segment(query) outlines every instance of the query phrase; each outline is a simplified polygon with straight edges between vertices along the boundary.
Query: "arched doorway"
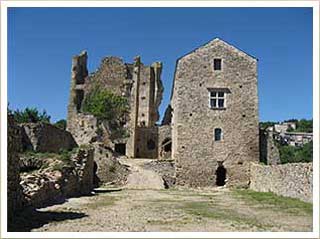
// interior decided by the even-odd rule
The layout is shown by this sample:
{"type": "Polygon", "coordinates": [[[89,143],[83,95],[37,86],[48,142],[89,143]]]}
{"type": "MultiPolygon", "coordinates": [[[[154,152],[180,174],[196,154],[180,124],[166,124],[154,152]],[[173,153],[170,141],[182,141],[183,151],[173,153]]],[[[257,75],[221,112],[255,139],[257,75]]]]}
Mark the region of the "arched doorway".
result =
{"type": "Polygon", "coordinates": [[[219,165],[216,171],[216,185],[219,186],[223,186],[225,185],[226,175],[226,170],[222,164],[220,165],[219,165]]]}

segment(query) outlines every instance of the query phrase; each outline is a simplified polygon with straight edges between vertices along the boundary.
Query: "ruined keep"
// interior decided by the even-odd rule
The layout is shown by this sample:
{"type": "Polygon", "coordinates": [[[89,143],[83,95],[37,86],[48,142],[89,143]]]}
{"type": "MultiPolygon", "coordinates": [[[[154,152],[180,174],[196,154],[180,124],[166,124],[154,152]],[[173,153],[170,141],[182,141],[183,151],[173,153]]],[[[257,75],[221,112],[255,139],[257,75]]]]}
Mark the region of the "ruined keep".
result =
{"type": "Polygon", "coordinates": [[[158,158],[158,130],[156,123],[159,118],[158,107],[162,99],[163,87],[160,79],[162,67],[162,63],[156,62],[149,66],[145,65],[141,62],[140,57],[136,57],[133,63],[124,63],[119,57],[107,57],[103,59],[99,69],[95,72],[89,75],[87,67],[87,52],[84,51],[79,55],[73,57],[70,96],[68,108],[67,129],[74,137],[78,145],[99,141],[103,141],[105,145],[109,147],[118,153],[134,158],[158,158]],[[97,85],[100,88],[107,89],[118,95],[126,98],[129,103],[129,110],[124,127],[128,130],[128,136],[111,139],[106,126],[100,122],[92,115],[84,113],[82,109],[82,105],[87,96],[97,85]],[[103,131],[102,137],[99,131],[103,131]]]}
{"type": "Polygon", "coordinates": [[[230,185],[245,186],[249,184],[249,168],[250,162],[259,162],[259,144],[257,74],[257,59],[219,39],[215,39],[178,59],[176,67],[171,98],[172,115],[172,156],[175,161],[176,173],[176,183],[180,185],[193,186],[221,186],[225,184],[230,185]]]}

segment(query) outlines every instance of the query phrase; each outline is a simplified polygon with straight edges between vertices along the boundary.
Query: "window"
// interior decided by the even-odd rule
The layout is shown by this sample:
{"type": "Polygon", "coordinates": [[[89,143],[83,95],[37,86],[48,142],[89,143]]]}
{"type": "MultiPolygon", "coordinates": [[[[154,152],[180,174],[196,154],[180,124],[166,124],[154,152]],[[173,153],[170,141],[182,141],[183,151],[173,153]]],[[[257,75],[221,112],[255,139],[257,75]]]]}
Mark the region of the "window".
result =
{"type": "Polygon", "coordinates": [[[221,70],[222,66],[222,60],[220,59],[214,59],[214,70],[216,71],[221,70]]]}
{"type": "Polygon", "coordinates": [[[209,99],[210,97],[210,108],[223,108],[227,107],[225,105],[225,97],[226,93],[221,91],[211,91],[210,94],[209,99]]]}
{"type": "Polygon", "coordinates": [[[222,132],[221,128],[215,128],[214,131],[214,140],[217,141],[221,141],[222,139],[222,132]]]}

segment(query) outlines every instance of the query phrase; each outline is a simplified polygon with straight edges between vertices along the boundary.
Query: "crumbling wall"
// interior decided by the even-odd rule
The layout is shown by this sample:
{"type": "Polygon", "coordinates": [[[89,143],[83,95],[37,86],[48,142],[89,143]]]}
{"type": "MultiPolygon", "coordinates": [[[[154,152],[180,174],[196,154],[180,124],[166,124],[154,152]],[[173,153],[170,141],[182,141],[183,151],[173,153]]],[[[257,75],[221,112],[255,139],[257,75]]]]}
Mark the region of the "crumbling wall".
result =
{"type": "Polygon", "coordinates": [[[52,158],[36,159],[38,163],[49,164],[49,167],[31,172],[21,173],[21,185],[23,189],[23,195],[27,206],[40,207],[61,201],[68,197],[70,197],[90,194],[94,186],[93,184],[94,174],[94,149],[90,146],[78,148],[76,152],[72,154],[69,162],[65,165],[57,167],[58,160],[52,158]]]}
{"type": "Polygon", "coordinates": [[[7,203],[8,217],[8,221],[11,222],[15,213],[21,209],[23,205],[22,189],[20,185],[19,164],[19,160],[18,153],[22,151],[21,144],[21,139],[20,128],[16,124],[12,116],[8,116],[8,125],[7,138],[8,142],[7,155],[7,203]]]}
{"type": "Polygon", "coordinates": [[[139,158],[154,158],[154,159],[158,157],[158,129],[155,125],[154,127],[140,127],[136,129],[136,144],[135,142],[136,148],[136,157],[139,158]]]}
{"type": "Polygon", "coordinates": [[[109,148],[102,143],[93,143],[94,150],[95,148],[94,154],[94,158],[96,170],[96,175],[98,180],[100,184],[107,183],[111,183],[115,185],[124,185],[126,182],[129,171],[127,167],[119,163],[113,150],[109,148]]]}
{"type": "Polygon", "coordinates": [[[280,155],[279,150],[275,144],[272,132],[270,132],[260,129],[260,133],[259,137],[260,143],[260,161],[265,163],[269,165],[273,165],[281,163],[280,162],[280,155]]]}
{"type": "Polygon", "coordinates": [[[25,123],[21,125],[23,133],[23,148],[26,149],[33,150],[39,152],[53,152],[57,153],[62,150],[69,150],[77,146],[75,141],[70,133],[66,131],[56,127],[50,124],[44,123],[25,123]]]}
{"type": "Polygon", "coordinates": [[[312,202],[313,198],[312,196],[313,180],[313,163],[297,163],[277,165],[264,165],[253,163],[250,166],[250,189],[257,191],[264,192],[272,192],[278,195],[295,198],[308,202],[312,202]]]}

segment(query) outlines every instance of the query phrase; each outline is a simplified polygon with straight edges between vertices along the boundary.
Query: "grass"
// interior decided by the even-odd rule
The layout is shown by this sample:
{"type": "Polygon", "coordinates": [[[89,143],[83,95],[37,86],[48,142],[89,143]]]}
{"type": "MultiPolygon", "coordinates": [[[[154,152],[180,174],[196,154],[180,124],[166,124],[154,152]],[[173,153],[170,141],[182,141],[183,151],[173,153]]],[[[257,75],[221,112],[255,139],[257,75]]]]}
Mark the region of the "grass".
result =
{"type": "Polygon", "coordinates": [[[122,197],[117,197],[106,195],[103,195],[99,196],[95,196],[89,201],[92,201],[84,206],[87,207],[89,209],[95,210],[99,208],[102,208],[114,205],[116,201],[120,200],[121,198],[122,197]]]}
{"type": "Polygon", "coordinates": [[[250,190],[234,190],[233,193],[237,196],[242,198],[248,202],[254,204],[258,204],[265,207],[266,206],[271,206],[275,208],[275,210],[279,210],[279,209],[289,213],[295,214],[299,214],[303,213],[308,215],[312,215],[313,209],[313,207],[311,203],[304,202],[297,199],[287,197],[279,196],[273,193],[269,192],[258,192],[250,190]]]}

